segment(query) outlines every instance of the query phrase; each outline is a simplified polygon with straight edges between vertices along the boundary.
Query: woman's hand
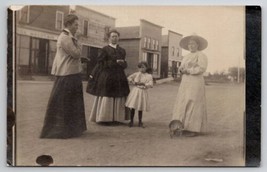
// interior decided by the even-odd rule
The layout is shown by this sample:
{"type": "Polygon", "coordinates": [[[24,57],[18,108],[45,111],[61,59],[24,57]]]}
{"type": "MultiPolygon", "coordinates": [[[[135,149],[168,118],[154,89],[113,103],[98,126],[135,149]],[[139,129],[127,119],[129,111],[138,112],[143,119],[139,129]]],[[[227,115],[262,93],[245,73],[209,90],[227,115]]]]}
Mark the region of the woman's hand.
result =
{"type": "Polygon", "coordinates": [[[137,85],[138,88],[144,89],[148,88],[144,85],[137,85]]]}
{"type": "Polygon", "coordinates": [[[178,70],[179,73],[184,74],[185,72],[184,68],[182,67],[181,66],[178,70]]]}
{"type": "Polygon", "coordinates": [[[119,59],[115,61],[119,64],[125,63],[124,62],[124,60],[120,59],[119,59]]]}
{"type": "Polygon", "coordinates": [[[116,62],[118,64],[122,67],[123,67],[123,69],[127,68],[127,62],[123,59],[117,59],[116,62]]]}
{"type": "Polygon", "coordinates": [[[145,84],[141,82],[136,82],[135,84],[138,88],[145,89],[147,88],[145,84]]]}
{"type": "Polygon", "coordinates": [[[181,67],[178,69],[181,74],[184,74],[189,75],[190,74],[188,70],[182,67],[181,67]]]}
{"type": "Polygon", "coordinates": [[[135,85],[137,84],[132,80],[130,80],[129,83],[135,85]]]}

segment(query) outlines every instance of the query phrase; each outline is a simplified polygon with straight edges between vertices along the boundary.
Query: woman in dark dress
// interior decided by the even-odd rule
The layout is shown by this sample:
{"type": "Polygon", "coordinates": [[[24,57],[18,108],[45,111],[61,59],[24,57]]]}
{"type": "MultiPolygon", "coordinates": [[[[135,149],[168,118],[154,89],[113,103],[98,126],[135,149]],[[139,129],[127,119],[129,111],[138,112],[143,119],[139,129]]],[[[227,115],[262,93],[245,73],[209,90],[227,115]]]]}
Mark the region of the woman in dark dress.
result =
{"type": "Polygon", "coordinates": [[[111,30],[108,35],[109,41],[109,45],[102,48],[101,52],[97,59],[97,64],[92,73],[89,77],[87,92],[95,96],[90,118],[89,120],[95,122],[122,122],[126,119],[125,110],[125,102],[127,97],[129,93],[129,87],[127,79],[124,70],[127,66],[127,62],[125,61],[126,53],[124,49],[117,44],[119,39],[120,34],[115,30],[111,30]]]}
{"type": "Polygon", "coordinates": [[[65,28],[59,36],[57,42],[57,52],[53,64],[51,73],[55,76],[55,81],[48,104],[43,128],[41,134],[40,138],[68,138],[80,136],[86,129],[86,125],[83,94],[82,87],[82,82],[80,74],[81,70],[81,64],[80,60],[81,56],[81,47],[74,36],[78,28],[78,18],[75,14],[70,14],[66,16],[64,22],[65,28]]]}

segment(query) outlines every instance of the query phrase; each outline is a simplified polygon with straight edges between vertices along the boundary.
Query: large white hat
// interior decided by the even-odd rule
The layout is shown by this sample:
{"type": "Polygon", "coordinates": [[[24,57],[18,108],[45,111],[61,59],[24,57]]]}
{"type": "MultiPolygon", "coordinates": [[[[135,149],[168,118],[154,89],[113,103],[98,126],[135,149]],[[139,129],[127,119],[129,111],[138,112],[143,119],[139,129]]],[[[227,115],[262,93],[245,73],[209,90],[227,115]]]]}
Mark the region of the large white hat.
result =
{"type": "Polygon", "coordinates": [[[196,35],[190,35],[192,36],[188,36],[183,38],[182,39],[180,42],[180,47],[181,47],[186,50],[190,50],[188,48],[188,44],[190,40],[194,40],[196,41],[198,45],[198,49],[199,51],[203,50],[207,48],[208,44],[207,40],[200,36],[196,35]]]}

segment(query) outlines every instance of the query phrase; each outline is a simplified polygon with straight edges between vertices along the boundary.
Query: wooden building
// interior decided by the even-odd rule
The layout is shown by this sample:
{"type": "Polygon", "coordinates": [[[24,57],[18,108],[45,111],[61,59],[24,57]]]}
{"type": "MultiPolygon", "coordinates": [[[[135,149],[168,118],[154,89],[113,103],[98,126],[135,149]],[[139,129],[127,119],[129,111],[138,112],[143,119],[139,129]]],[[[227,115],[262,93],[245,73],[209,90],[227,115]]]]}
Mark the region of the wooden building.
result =
{"type": "Polygon", "coordinates": [[[126,55],[128,64],[128,68],[126,70],[126,74],[128,75],[132,73],[137,71],[137,66],[138,62],[143,61],[147,61],[150,66],[153,70],[153,78],[160,78],[161,49],[162,39],[161,34],[162,36],[162,29],[163,27],[143,19],[140,19],[140,26],[120,27],[115,28],[120,32],[120,40],[119,42],[120,46],[126,49],[126,55]]]}
{"type": "Polygon", "coordinates": [[[177,77],[177,70],[182,60],[182,50],[180,46],[179,45],[181,38],[182,40],[183,35],[169,30],[168,33],[168,35],[162,35],[162,51],[161,70],[161,78],[166,78],[170,76],[177,77]]]}
{"type": "Polygon", "coordinates": [[[29,76],[49,76],[51,71],[52,65],[56,51],[56,44],[57,38],[64,27],[63,22],[66,15],[70,13],[75,13],[79,18],[79,28],[80,40],[83,46],[82,55],[91,59],[91,61],[88,65],[84,66],[84,73],[86,76],[93,66],[99,49],[106,45],[106,38],[105,36],[109,29],[115,27],[115,18],[103,14],[81,6],[56,6],[34,5],[29,6],[25,6],[20,10],[16,12],[16,58],[17,72],[20,77],[29,76]]]}

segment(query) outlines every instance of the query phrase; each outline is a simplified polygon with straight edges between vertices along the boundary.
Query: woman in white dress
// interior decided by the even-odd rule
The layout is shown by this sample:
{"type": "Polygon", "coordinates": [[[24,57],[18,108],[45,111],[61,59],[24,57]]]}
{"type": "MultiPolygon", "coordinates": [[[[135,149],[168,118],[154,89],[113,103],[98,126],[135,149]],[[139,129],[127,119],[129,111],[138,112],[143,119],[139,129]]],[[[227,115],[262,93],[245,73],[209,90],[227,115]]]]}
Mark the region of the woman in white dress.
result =
{"type": "Polygon", "coordinates": [[[207,115],[206,108],[205,85],[203,74],[206,70],[207,66],[207,58],[205,54],[200,51],[204,50],[208,46],[208,42],[203,38],[196,35],[191,35],[183,38],[180,42],[180,46],[184,49],[190,51],[190,53],[184,57],[180,66],[178,70],[182,74],[182,78],[177,97],[175,103],[173,111],[173,115],[172,120],[178,120],[182,122],[184,131],[183,134],[186,136],[195,136],[206,131],[207,115]]]}
{"type": "Polygon", "coordinates": [[[143,111],[149,111],[150,107],[149,106],[149,102],[148,93],[147,89],[153,87],[153,78],[151,74],[150,75],[151,69],[147,63],[148,62],[139,62],[138,66],[139,72],[137,72],[133,74],[128,77],[128,81],[133,84],[134,84],[134,86],[129,95],[126,101],[126,102],[125,106],[129,108],[130,108],[131,114],[131,120],[129,124],[129,128],[133,126],[133,122],[135,111],[136,110],[138,110],[139,127],[144,127],[142,120],[142,115],[143,111]]]}

